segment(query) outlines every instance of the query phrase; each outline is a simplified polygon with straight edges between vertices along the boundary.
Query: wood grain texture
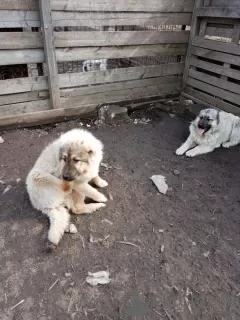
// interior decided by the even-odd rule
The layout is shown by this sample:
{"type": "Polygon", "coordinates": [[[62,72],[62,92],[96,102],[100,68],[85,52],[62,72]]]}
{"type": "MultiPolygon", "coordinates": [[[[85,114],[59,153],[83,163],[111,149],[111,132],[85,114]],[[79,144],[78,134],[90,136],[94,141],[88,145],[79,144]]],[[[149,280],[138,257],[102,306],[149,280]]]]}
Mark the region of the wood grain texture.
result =
{"type": "Polygon", "coordinates": [[[40,6],[40,13],[42,28],[44,43],[44,48],[46,60],[48,71],[48,83],[49,87],[50,97],[51,104],[53,109],[59,108],[61,104],[60,99],[60,92],[58,82],[58,70],[57,66],[55,50],[53,32],[52,20],[51,15],[51,11],[50,0],[40,0],[39,4],[40,6]]]}
{"type": "Polygon", "coordinates": [[[64,1],[54,0],[51,2],[52,6],[52,10],[63,11],[119,11],[123,12],[130,11],[137,12],[135,11],[144,12],[192,12],[193,4],[193,0],[180,0],[176,1],[168,0],[147,0],[119,0],[115,1],[103,0],[97,0],[93,1],[85,0],[75,0],[70,1],[66,0],[64,1]]]}

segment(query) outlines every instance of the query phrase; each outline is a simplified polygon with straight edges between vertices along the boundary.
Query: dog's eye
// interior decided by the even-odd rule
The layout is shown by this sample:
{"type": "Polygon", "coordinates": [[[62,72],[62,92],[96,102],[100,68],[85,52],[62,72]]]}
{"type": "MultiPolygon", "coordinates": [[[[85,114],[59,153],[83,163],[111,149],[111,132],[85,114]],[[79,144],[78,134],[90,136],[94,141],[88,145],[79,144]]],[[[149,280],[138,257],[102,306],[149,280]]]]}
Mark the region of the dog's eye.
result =
{"type": "Polygon", "coordinates": [[[65,162],[67,161],[65,160],[67,160],[65,156],[61,158],[63,159],[62,160],[65,162]]]}
{"type": "Polygon", "coordinates": [[[202,120],[203,118],[203,116],[198,117],[202,120]]]}
{"type": "Polygon", "coordinates": [[[77,159],[73,159],[74,164],[75,163],[77,163],[81,160],[77,159]]]}
{"type": "Polygon", "coordinates": [[[211,121],[211,120],[208,116],[207,121],[211,121]]]}

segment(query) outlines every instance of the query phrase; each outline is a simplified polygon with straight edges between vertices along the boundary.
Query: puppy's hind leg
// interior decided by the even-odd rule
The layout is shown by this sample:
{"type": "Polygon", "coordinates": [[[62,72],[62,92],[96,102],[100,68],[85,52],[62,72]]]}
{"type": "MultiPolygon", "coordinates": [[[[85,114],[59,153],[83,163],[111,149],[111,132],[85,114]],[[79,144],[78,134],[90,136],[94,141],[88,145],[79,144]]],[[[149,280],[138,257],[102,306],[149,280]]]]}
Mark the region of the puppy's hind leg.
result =
{"type": "Polygon", "coordinates": [[[223,143],[222,145],[224,148],[228,148],[238,145],[240,142],[239,137],[238,139],[236,138],[234,139],[230,139],[232,140],[223,143]]]}
{"type": "Polygon", "coordinates": [[[48,238],[49,242],[57,246],[63,235],[65,231],[67,231],[70,225],[70,216],[67,209],[63,206],[59,206],[55,208],[47,209],[43,210],[43,214],[44,212],[48,217],[50,221],[50,226],[48,234],[48,238]]]}
{"type": "Polygon", "coordinates": [[[188,150],[196,146],[195,142],[192,140],[191,135],[190,135],[186,141],[176,150],[176,155],[182,155],[188,150]]]}
{"type": "Polygon", "coordinates": [[[74,189],[71,195],[72,199],[72,204],[71,209],[72,213],[77,214],[90,214],[106,206],[105,205],[104,203],[97,203],[85,204],[84,201],[85,196],[75,190],[74,189]]]}
{"type": "Polygon", "coordinates": [[[97,187],[98,187],[102,188],[108,186],[108,185],[107,181],[104,180],[98,176],[94,178],[91,180],[97,187]]]}

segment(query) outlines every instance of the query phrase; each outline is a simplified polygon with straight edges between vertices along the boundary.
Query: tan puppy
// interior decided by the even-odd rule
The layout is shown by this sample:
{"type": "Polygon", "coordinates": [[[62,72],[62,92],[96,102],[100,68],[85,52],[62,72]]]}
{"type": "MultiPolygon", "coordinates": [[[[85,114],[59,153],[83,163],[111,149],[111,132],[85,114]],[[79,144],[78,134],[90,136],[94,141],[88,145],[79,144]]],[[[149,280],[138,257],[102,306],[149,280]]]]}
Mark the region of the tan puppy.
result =
{"type": "Polygon", "coordinates": [[[99,166],[103,156],[103,144],[89,132],[81,129],[73,129],[63,135],[45,148],[36,162],[33,168],[29,173],[26,181],[28,193],[33,207],[47,215],[50,221],[50,227],[48,235],[48,240],[56,246],[65,232],[76,233],[77,231],[76,227],[70,223],[70,217],[68,209],[76,214],[91,213],[105,206],[107,198],[94,188],[89,185],[90,180],[99,187],[104,187],[109,184],[98,176],[99,166]],[[84,204],[85,197],[88,197],[99,203],[84,204]]]}

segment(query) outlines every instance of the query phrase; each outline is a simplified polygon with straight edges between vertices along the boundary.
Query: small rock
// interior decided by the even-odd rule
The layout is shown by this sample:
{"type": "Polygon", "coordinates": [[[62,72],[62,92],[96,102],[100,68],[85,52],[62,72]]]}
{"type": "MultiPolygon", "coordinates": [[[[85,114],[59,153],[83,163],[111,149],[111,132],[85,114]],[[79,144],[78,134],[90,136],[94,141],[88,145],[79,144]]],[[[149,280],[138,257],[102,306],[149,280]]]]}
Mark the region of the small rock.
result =
{"type": "Polygon", "coordinates": [[[72,288],[74,286],[75,282],[71,282],[70,285],[72,288]]]}
{"type": "Polygon", "coordinates": [[[169,113],[169,116],[172,118],[176,117],[175,116],[175,114],[169,113]]]}
{"type": "Polygon", "coordinates": [[[174,169],[173,172],[174,175],[180,175],[180,171],[179,171],[176,169],[174,169]]]}
{"type": "Polygon", "coordinates": [[[162,252],[163,254],[165,247],[162,243],[160,250],[161,254],[162,252]]]}
{"type": "Polygon", "coordinates": [[[3,143],[4,141],[4,140],[0,135],[0,143],[3,143]]]}
{"type": "Polygon", "coordinates": [[[87,126],[88,128],[92,126],[88,124],[86,124],[86,128],[87,126]]]}
{"type": "Polygon", "coordinates": [[[5,193],[9,191],[12,187],[11,185],[8,185],[4,190],[2,194],[4,195],[5,193]]]}
{"type": "Polygon", "coordinates": [[[162,229],[157,230],[161,233],[163,233],[165,231],[162,229]]]}
{"type": "Polygon", "coordinates": [[[202,255],[206,258],[208,258],[210,253],[209,251],[206,252],[202,255]]]}
{"type": "Polygon", "coordinates": [[[21,178],[17,178],[16,181],[18,184],[21,180],[21,178]]]}
{"type": "Polygon", "coordinates": [[[65,276],[67,278],[71,276],[71,273],[67,273],[66,271],[65,276]]]}

